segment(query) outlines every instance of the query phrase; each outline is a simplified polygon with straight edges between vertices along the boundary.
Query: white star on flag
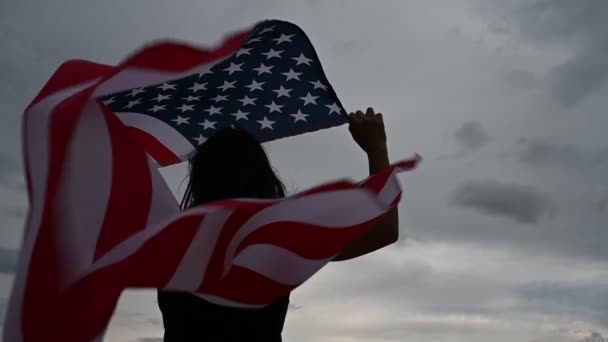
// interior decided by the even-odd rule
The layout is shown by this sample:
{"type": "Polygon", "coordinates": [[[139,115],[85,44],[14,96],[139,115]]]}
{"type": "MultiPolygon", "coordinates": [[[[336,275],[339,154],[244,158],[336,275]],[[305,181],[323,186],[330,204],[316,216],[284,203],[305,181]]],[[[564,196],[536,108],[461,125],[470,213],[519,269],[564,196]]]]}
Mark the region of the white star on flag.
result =
{"type": "Polygon", "coordinates": [[[115,102],[115,97],[112,97],[108,99],[103,101],[103,102],[105,105],[109,105],[115,102]]]}
{"type": "Polygon", "coordinates": [[[280,55],[283,51],[281,50],[277,51],[271,48],[268,52],[264,53],[261,54],[266,56],[266,59],[270,59],[274,57],[280,58],[282,56],[280,55]]]}
{"type": "Polygon", "coordinates": [[[283,105],[277,105],[273,100],[272,103],[269,105],[265,105],[268,109],[269,107],[269,113],[276,111],[280,113],[281,113],[281,107],[282,109],[283,105]]]}
{"type": "Polygon", "coordinates": [[[216,122],[210,121],[206,119],[205,118],[204,122],[198,124],[204,127],[203,128],[204,130],[209,129],[215,129],[215,126],[216,122]]]}
{"type": "Polygon", "coordinates": [[[199,145],[205,142],[208,139],[205,137],[201,135],[203,134],[199,134],[199,136],[194,138],[194,140],[196,140],[199,145]]]}
{"type": "Polygon", "coordinates": [[[231,62],[229,67],[225,68],[224,71],[227,71],[231,76],[234,72],[238,71],[242,71],[241,67],[243,64],[244,63],[236,64],[232,62],[231,62]]]}
{"type": "Polygon", "coordinates": [[[279,89],[273,90],[273,91],[277,93],[277,98],[284,96],[289,97],[290,97],[289,92],[293,89],[287,89],[285,88],[281,85],[279,89]]]}
{"type": "Polygon", "coordinates": [[[266,117],[265,116],[263,120],[257,120],[257,122],[261,124],[261,129],[267,128],[273,130],[273,129],[272,125],[276,122],[270,120],[266,117]]]}
{"type": "Polygon", "coordinates": [[[271,70],[274,66],[267,66],[262,63],[261,63],[259,67],[251,69],[254,70],[256,70],[258,72],[258,76],[264,73],[268,73],[270,74],[272,73],[271,70]]]}
{"type": "Polygon", "coordinates": [[[182,99],[188,102],[193,101],[199,101],[200,99],[200,97],[198,96],[189,96],[185,98],[182,99]]]}
{"type": "Polygon", "coordinates": [[[335,103],[335,102],[330,105],[324,105],[330,109],[329,113],[330,115],[334,112],[337,112],[335,113],[339,114],[341,110],[339,106],[335,103]]]}
{"type": "Polygon", "coordinates": [[[281,36],[272,40],[276,42],[277,46],[278,45],[284,42],[292,42],[290,38],[294,36],[294,34],[287,35],[283,34],[281,34],[281,36]]]}
{"type": "Polygon", "coordinates": [[[234,88],[235,88],[234,83],[235,85],[236,81],[229,82],[225,80],[223,85],[218,87],[219,88],[223,90],[221,91],[225,91],[224,92],[229,89],[234,88]]]}
{"type": "Polygon", "coordinates": [[[169,100],[171,99],[171,95],[168,95],[158,94],[156,98],[152,99],[158,102],[160,102],[164,100],[169,100]]]}
{"type": "Polygon", "coordinates": [[[224,101],[228,100],[228,97],[225,95],[219,95],[219,94],[215,97],[210,99],[213,100],[217,103],[217,102],[224,101]]]}
{"type": "Polygon", "coordinates": [[[222,107],[215,107],[211,105],[210,108],[203,110],[207,112],[208,112],[210,116],[216,114],[221,114],[221,111],[222,107]]]}
{"type": "Polygon", "coordinates": [[[182,106],[176,108],[179,109],[183,113],[187,111],[193,111],[194,109],[194,105],[192,105],[182,104],[182,106]]]}
{"type": "Polygon", "coordinates": [[[162,110],[166,110],[165,105],[153,105],[153,108],[149,110],[155,113],[158,111],[162,110]]]}
{"type": "Polygon", "coordinates": [[[295,72],[293,69],[290,69],[289,72],[283,73],[281,74],[285,76],[286,76],[286,81],[288,81],[291,79],[301,80],[299,78],[299,77],[302,73],[295,72]]]}
{"type": "Polygon", "coordinates": [[[176,90],[175,85],[167,83],[163,83],[160,87],[159,85],[158,88],[164,90],[162,91],[172,90],[176,90]]]}
{"type": "Polygon", "coordinates": [[[238,50],[236,54],[236,57],[239,57],[244,54],[246,55],[250,55],[251,53],[249,52],[253,49],[251,48],[242,48],[238,50]]]}
{"type": "Polygon", "coordinates": [[[242,102],[242,105],[243,107],[247,105],[255,105],[255,102],[256,98],[249,98],[248,96],[244,96],[244,98],[238,100],[242,102]]]}
{"type": "Polygon", "coordinates": [[[304,101],[303,107],[309,104],[315,104],[316,106],[316,99],[320,96],[312,96],[309,91],[305,97],[300,97],[300,99],[304,101]]]}
{"type": "Polygon", "coordinates": [[[273,31],[275,27],[273,26],[269,26],[271,27],[267,27],[261,30],[258,35],[261,35],[268,32],[272,32],[273,31]]]}
{"type": "Polygon", "coordinates": [[[314,85],[314,89],[315,89],[319,88],[323,90],[327,90],[327,86],[326,86],[321,82],[317,80],[318,81],[309,81],[310,83],[314,85]]]}
{"type": "Polygon", "coordinates": [[[291,58],[297,62],[297,64],[295,65],[305,64],[308,66],[310,66],[310,62],[314,61],[313,60],[308,58],[301,53],[300,54],[298,57],[293,57],[291,58]]]}
{"type": "Polygon", "coordinates": [[[194,93],[200,90],[207,90],[206,86],[208,82],[202,83],[195,82],[193,86],[189,88],[188,89],[192,91],[194,93]]]}
{"type": "Polygon", "coordinates": [[[142,88],[135,88],[134,90],[133,88],[129,94],[130,97],[134,97],[141,93],[145,92],[146,91],[142,88]]]}
{"type": "Polygon", "coordinates": [[[171,120],[176,122],[178,126],[182,124],[182,123],[189,124],[188,119],[189,121],[189,117],[182,117],[179,115],[176,117],[178,118],[171,120]]]}
{"type": "Polygon", "coordinates": [[[263,91],[262,85],[266,82],[258,82],[254,80],[252,80],[252,83],[245,87],[249,88],[250,92],[257,89],[263,91]]]}
{"type": "Polygon", "coordinates": [[[134,106],[141,103],[141,99],[135,99],[137,100],[129,101],[128,103],[125,107],[130,109],[134,106]]]}
{"type": "Polygon", "coordinates": [[[298,109],[298,112],[294,114],[289,114],[294,117],[294,123],[300,121],[302,121],[307,122],[306,117],[310,115],[308,114],[302,113],[301,110],[298,109]]]}
{"type": "Polygon", "coordinates": [[[230,115],[235,116],[235,121],[237,121],[241,119],[243,119],[248,120],[247,115],[249,115],[249,113],[247,112],[242,112],[240,109],[235,113],[230,114],[230,115]]]}
{"type": "Polygon", "coordinates": [[[209,69],[202,71],[198,73],[198,77],[201,78],[205,75],[207,74],[211,74],[214,72],[209,69]]]}

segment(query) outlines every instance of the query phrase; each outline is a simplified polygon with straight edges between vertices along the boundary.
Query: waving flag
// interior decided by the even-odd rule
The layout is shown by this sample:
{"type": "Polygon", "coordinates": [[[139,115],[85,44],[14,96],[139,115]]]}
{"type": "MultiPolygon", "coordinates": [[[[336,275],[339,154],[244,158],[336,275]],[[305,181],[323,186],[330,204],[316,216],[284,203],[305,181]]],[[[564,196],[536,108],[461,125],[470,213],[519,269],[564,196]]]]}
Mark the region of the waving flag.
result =
{"type": "Polygon", "coordinates": [[[333,89],[327,80],[314,48],[308,38],[298,26],[282,21],[270,20],[258,24],[238,50],[225,58],[219,58],[214,65],[171,81],[144,87],[140,87],[105,96],[102,99],[105,105],[120,118],[122,122],[135,129],[138,136],[145,142],[149,152],[162,165],[179,160],[192,150],[192,146],[200,144],[214,132],[225,127],[237,127],[245,129],[263,142],[347,123],[347,115],[333,89]]]}
{"type": "MultiPolygon", "coordinates": [[[[285,295],[308,279],[399,201],[402,193],[395,173],[416,167],[418,157],[398,163],[360,183],[345,181],[333,182],[281,200],[252,200],[234,199],[211,203],[180,212],[176,201],[157,169],[158,164],[167,165],[176,162],[199,142],[196,138],[211,133],[211,127],[187,127],[172,120],[186,120],[193,123],[214,119],[218,128],[234,124],[250,130],[262,140],[273,139],[340,124],[343,113],[320,68],[310,70],[326,88],[311,89],[286,79],[283,88],[294,87],[289,101],[280,102],[269,95],[280,81],[255,79],[275,85],[256,94],[256,111],[268,100],[285,107],[286,111],[255,114],[239,120],[228,112],[234,109],[243,89],[209,90],[233,100],[221,114],[205,113],[210,95],[201,90],[185,96],[202,98],[166,102],[167,112],[149,110],[138,103],[131,106],[132,111],[118,111],[125,101],[138,101],[159,107],[151,97],[168,96],[177,100],[193,80],[208,71],[226,80],[222,64],[228,62],[254,42],[282,44],[291,39],[300,46],[292,50],[312,57],[303,33],[292,24],[281,22],[265,22],[261,26],[230,36],[217,48],[204,50],[177,43],[159,43],[147,47],[115,67],[84,61],[70,61],[59,68],[24,112],[24,155],[30,205],[19,264],[4,327],[4,341],[100,341],[122,291],[130,287],[163,288],[194,292],[214,303],[238,307],[261,307],[285,295]],[[294,36],[277,28],[278,38],[271,31],[261,32],[273,23],[295,32],[294,36]],[[184,106],[193,106],[193,111],[177,109],[184,106]],[[310,114],[301,120],[298,112],[310,114]],[[305,92],[306,100],[295,98],[305,92]]],[[[220,79],[204,79],[203,84],[224,84],[220,79]]],[[[298,81],[309,84],[315,76],[298,81]]]]}

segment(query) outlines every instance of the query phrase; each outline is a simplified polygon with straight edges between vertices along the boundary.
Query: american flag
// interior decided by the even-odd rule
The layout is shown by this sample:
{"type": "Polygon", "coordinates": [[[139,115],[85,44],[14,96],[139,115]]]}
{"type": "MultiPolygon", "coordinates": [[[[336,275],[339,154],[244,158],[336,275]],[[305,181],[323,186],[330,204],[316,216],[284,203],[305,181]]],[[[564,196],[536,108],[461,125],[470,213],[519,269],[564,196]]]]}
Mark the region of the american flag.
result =
{"type": "Polygon", "coordinates": [[[269,20],[257,24],[244,44],[233,54],[210,68],[179,79],[150,86],[136,88],[103,97],[103,102],[126,124],[140,130],[140,135],[153,136],[162,143],[161,148],[167,147],[176,158],[169,160],[163,158],[167,153],[157,153],[159,144],[149,144],[148,150],[163,165],[184,157],[196,145],[203,143],[211,134],[225,127],[236,127],[247,130],[262,142],[344,124],[347,122],[347,115],[326,76],[313,46],[306,34],[296,25],[283,21],[269,20]]]}
{"type": "MultiPolygon", "coordinates": [[[[286,198],[273,200],[233,199],[210,203],[180,212],[177,201],[158,171],[158,166],[172,163],[191,150],[198,132],[170,122],[178,116],[192,115],[192,123],[198,123],[194,113],[167,112],[168,121],[160,120],[144,107],[123,116],[103,103],[114,97],[119,103],[128,99],[135,88],[147,103],[152,93],[167,94],[158,90],[159,84],[182,84],[175,91],[182,91],[193,75],[210,70],[234,56],[255,37],[277,44],[275,35],[263,35],[258,26],[228,37],[216,48],[203,49],[180,43],[164,42],[149,45],[115,67],[81,60],[72,60],[60,66],[25,111],[23,139],[29,207],[19,262],[4,326],[4,341],[101,341],[121,293],[126,288],[161,288],[190,291],[218,304],[236,307],[262,307],[285,295],[305,282],[357,237],[400,201],[402,191],[395,173],[416,167],[419,157],[397,163],[359,183],[344,181],[332,182],[286,198]],[[158,131],[132,123],[128,115],[152,118],[164,128],[158,131]],[[172,137],[183,134],[188,144],[183,150],[173,149],[172,137]]],[[[320,79],[328,88],[314,93],[319,103],[293,105],[285,103],[286,108],[305,110],[317,106],[309,121],[317,116],[327,124],[338,123],[342,114],[323,110],[335,97],[326,79],[320,79]]],[[[284,136],[305,132],[276,113],[262,113],[267,119],[285,124],[284,136]]],[[[250,129],[266,135],[266,130],[256,126],[252,113],[250,129]]],[[[173,110],[189,101],[172,102],[173,110]]],[[[204,105],[198,105],[197,112],[204,111],[204,105]]],[[[294,29],[293,24],[281,24],[294,29]]]]}

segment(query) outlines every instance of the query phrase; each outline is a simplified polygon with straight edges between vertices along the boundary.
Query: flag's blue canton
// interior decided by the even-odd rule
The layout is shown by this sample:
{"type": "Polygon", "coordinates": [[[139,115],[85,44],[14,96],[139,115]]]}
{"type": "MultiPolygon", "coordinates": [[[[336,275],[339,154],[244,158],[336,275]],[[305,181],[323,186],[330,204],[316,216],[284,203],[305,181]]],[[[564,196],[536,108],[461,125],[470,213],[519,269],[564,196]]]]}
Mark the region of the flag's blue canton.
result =
{"type": "Polygon", "coordinates": [[[309,39],[299,27],[290,23],[272,20],[260,23],[242,48],[231,57],[215,66],[207,73],[194,75],[164,84],[117,93],[103,98],[104,103],[114,112],[131,112],[149,115],[161,120],[172,126],[196,146],[219,129],[230,126],[245,129],[262,141],[266,141],[340,125],[347,122],[347,116],[333,89],[326,78],[316,53],[309,39]]]}

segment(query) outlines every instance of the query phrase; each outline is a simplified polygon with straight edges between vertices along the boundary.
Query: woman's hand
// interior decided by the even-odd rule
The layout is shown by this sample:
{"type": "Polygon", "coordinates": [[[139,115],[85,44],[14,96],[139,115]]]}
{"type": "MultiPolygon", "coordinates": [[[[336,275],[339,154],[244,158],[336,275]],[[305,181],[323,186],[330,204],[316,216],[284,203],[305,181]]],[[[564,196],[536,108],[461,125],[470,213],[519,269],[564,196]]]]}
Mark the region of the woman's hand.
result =
{"type": "Polygon", "coordinates": [[[361,111],[354,112],[349,114],[349,130],[354,140],[367,154],[386,153],[387,147],[387,141],[382,114],[374,112],[373,108],[369,107],[365,114],[361,111]]]}
{"type": "MultiPolygon", "coordinates": [[[[387,148],[387,140],[382,116],[379,112],[377,115],[372,108],[368,108],[365,114],[360,111],[350,114],[349,119],[350,123],[349,130],[357,143],[367,154],[370,175],[380,171],[390,165],[387,148]]],[[[399,224],[398,209],[395,207],[384,215],[384,217],[375,225],[360,235],[335,258],[334,261],[349,260],[375,251],[391,244],[397,241],[399,236],[399,224]]]]}

